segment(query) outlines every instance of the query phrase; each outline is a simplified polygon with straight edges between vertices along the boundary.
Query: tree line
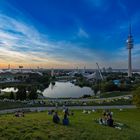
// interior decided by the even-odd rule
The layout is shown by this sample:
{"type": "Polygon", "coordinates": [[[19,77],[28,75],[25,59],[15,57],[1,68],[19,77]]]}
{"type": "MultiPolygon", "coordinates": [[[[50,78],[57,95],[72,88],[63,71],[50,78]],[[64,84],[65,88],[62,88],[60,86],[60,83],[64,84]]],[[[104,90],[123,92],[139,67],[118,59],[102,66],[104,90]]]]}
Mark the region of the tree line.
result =
{"type": "Polygon", "coordinates": [[[38,94],[37,89],[36,87],[28,87],[28,89],[24,86],[20,86],[19,85],[18,90],[16,93],[12,92],[10,93],[9,98],[9,99],[20,100],[25,100],[30,99],[28,100],[33,100],[38,98],[38,94]]]}

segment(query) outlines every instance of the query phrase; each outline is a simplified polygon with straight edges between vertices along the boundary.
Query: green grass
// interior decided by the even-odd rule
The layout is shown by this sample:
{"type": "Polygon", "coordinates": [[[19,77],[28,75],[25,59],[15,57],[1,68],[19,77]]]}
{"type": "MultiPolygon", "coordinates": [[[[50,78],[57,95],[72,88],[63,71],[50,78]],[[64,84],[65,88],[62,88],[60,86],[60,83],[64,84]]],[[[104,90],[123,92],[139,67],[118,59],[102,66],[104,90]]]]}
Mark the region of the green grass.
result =
{"type": "MultiPolygon", "coordinates": [[[[52,116],[47,115],[47,112],[31,113],[25,114],[25,118],[16,118],[12,115],[1,115],[0,118],[0,140],[48,140],[46,139],[53,140],[139,140],[140,138],[140,110],[136,109],[131,109],[127,110],[123,110],[121,113],[119,110],[113,110],[114,114],[113,118],[114,118],[115,121],[123,123],[127,126],[121,130],[116,129],[105,126],[101,126],[93,120],[99,118],[101,114],[101,110],[94,113],[88,114],[83,114],[82,111],[74,111],[75,115],[69,117],[70,121],[70,125],[66,127],[61,124],[54,124],[52,121],[52,116]]],[[[61,120],[63,116],[63,115],[60,111],[59,113],[61,120]]]]}
{"type": "Polygon", "coordinates": [[[4,102],[0,101],[0,110],[7,109],[18,108],[19,107],[20,108],[24,106],[24,104],[19,102],[12,102],[14,103],[8,102],[4,102]]]}
{"type": "Polygon", "coordinates": [[[42,107],[43,105],[38,104],[30,105],[22,103],[17,101],[18,102],[5,102],[7,101],[4,102],[0,101],[0,110],[9,109],[19,108],[30,107],[42,107]]]}
{"type": "Polygon", "coordinates": [[[131,95],[133,93],[129,92],[123,92],[115,91],[113,92],[109,92],[101,93],[101,96],[99,97],[104,98],[114,97],[126,95],[131,95]]]}

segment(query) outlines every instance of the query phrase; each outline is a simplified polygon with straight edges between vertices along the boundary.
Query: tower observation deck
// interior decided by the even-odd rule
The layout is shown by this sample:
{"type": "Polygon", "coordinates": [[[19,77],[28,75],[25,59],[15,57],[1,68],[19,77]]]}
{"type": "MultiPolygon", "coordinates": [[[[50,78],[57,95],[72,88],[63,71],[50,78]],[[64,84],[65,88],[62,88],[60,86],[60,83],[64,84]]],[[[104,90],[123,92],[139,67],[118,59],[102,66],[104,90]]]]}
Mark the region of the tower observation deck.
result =
{"type": "Polygon", "coordinates": [[[128,77],[132,77],[132,61],[131,58],[132,60],[131,55],[131,50],[133,47],[133,41],[134,43],[133,38],[131,31],[131,26],[130,24],[129,31],[128,38],[126,42],[127,42],[128,56],[128,77]]]}

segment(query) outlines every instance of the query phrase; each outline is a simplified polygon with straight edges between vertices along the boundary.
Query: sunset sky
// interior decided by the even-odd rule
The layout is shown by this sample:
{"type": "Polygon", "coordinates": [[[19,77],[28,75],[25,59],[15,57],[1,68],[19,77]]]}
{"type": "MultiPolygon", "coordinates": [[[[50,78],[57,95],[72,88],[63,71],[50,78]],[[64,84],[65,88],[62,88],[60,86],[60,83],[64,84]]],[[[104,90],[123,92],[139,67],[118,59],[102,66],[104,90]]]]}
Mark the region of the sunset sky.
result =
{"type": "Polygon", "coordinates": [[[82,68],[86,65],[86,68],[96,68],[96,62],[98,62],[101,67],[127,68],[127,56],[126,41],[128,34],[128,29],[130,21],[132,25],[132,32],[134,39],[134,47],[132,51],[133,57],[133,68],[140,68],[140,0],[0,0],[0,68],[6,68],[10,63],[13,68],[23,65],[26,68],[35,68],[38,66],[44,68],[75,68],[77,67],[82,68]]]}

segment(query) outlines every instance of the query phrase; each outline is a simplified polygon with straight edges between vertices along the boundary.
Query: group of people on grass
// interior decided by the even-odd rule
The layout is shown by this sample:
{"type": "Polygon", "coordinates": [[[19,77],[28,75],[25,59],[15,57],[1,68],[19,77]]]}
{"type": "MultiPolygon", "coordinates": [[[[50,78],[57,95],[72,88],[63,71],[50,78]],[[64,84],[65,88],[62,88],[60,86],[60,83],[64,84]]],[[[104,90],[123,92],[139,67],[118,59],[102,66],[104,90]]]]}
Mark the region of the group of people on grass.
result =
{"type": "MultiPolygon", "coordinates": [[[[62,121],[63,125],[67,125],[65,126],[69,125],[69,120],[68,116],[70,115],[69,112],[68,108],[67,107],[64,111],[64,116],[62,121]]],[[[60,117],[59,117],[57,112],[58,111],[54,112],[53,118],[53,122],[56,123],[60,123],[60,117]]],[[[72,111],[71,115],[74,115],[72,111]]]]}
{"type": "MultiPolygon", "coordinates": [[[[60,123],[60,117],[59,117],[57,112],[55,112],[53,116],[53,122],[56,123],[60,123]]],[[[65,112],[64,117],[62,121],[63,125],[67,125],[65,126],[69,125],[69,121],[68,116],[65,112]]]]}
{"type": "Polygon", "coordinates": [[[99,120],[99,124],[107,126],[116,128],[120,130],[121,130],[124,125],[124,124],[116,122],[114,124],[113,116],[113,112],[108,111],[110,110],[105,110],[102,115],[102,116],[99,120]]]}
{"type": "Polygon", "coordinates": [[[105,110],[102,115],[102,116],[99,120],[99,124],[104,125],[106,125],[112,127],[114,126],[114,120],[112,119],[113,113],[113,112],[108,111],[110,110],[105,110]]]}
{"type": "MultiPolygon", "coordinates": [[[[107,110],[103,111],[102,115],[99,119],[99,121],[98,119],[99,124],[107,126],[112,127],[119,129],[122,129],[123,124],[118,123],[114,123],[113,116],[113,112],[108,111],[110,110],[107,110]]],[[[68,116],[70,115],[72,116],[75,114],[71,111],[70,113],[69,110],[70,109],[66,108],[63,110],[64,114],[62,121],[62,124],[66,126],[70,125],[69,124],[69,120],[68,116]]],[[[53,110],[49,110],[48,113],[48,115],[53,115],[53,119],[52,117],[53,122],[57,124],[60,123],[60,118],[57,111],[53,110]]],[[[24,117],[24,112],[22,111],[18,111],[16,112],[15,112],[14,116],[17,117],[24,117]]],[[[92,112],[89,113],[89,111],[85,111],[84,109],[83,113],[89,114],[92,112]]],[[[95,113],[95,110],[94,111],[95,113]]]]}

